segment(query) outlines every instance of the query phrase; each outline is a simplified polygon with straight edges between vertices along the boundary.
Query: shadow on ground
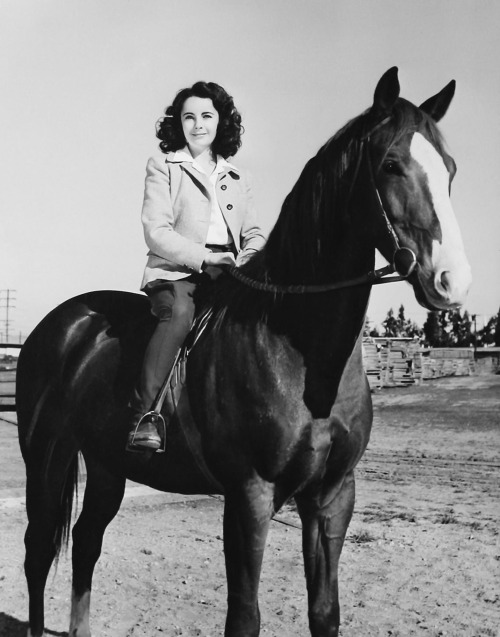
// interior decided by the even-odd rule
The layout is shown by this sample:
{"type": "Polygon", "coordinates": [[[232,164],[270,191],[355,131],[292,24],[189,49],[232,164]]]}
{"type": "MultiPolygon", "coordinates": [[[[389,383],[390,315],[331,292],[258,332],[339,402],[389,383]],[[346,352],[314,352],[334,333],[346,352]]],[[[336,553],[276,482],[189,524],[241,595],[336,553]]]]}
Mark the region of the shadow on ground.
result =
{"type": "MultiPolygon", "coordinates": [[[[28,627],[28,623],[24,622],[4,613],[0,612],[0,637],[26,637],[28,627]]],[[[45,633],[47,636],[64,637],[68,637],[68,632],[58,632],[45,628],[45,633]]]]}

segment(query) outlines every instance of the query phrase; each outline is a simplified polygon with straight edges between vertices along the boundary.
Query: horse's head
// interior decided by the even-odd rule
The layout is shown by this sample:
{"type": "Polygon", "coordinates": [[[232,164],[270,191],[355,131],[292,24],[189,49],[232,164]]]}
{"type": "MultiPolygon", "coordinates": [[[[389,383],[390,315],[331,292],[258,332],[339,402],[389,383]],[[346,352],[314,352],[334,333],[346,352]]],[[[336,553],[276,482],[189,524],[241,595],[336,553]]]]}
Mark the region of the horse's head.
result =
{"type": "MultiPolygon", "coordinates": [[[[439,93],[418,107],[399,97],[399,85],[396,68],[392,68],[383,75],[376,88],[373,105],[366,115],[367,137],[365,144],[368,169],[377,196],[375,203],[379,210],[378,248],[389,261],[393,262],[395,249],[400,246],[411,250],[416,257],[417,265],[409,278],[419,302],[428,309],[447,309],[461,305],[464,301],[471,282],[471,271],[465,253],[459,228],[450,201],[450,186],[456,171],[455,162],[445,149],[436,124],[446,112],[454,93],[455,83],[451,82],[439,93]],[[386,224],[385,213],[395,234],[386,224]]],[[[398,253],[404,256],[411,253],[398,253]]]]}

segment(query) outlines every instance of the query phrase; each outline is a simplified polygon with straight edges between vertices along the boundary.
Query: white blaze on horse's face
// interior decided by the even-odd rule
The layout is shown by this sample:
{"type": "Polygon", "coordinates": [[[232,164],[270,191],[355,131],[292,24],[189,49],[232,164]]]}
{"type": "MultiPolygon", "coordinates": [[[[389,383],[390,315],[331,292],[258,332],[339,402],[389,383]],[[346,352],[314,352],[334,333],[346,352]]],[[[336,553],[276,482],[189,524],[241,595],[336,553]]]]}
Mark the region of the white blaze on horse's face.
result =
{"type": "Polygon", "coordinates": [[[437,307],[444,309],[461,305],[465,300],[471,281],[471,269],[466,257],[460,230],[453,211],[449,194],[449,188],[450,176],[443,159],[431,143],[421,134],[417,132],[413,136],[410,147],[411,156],[425,174],[433,208],[439,222],[441,231],[441,240],[434,239],[432,245],[432,270],[434,278],[434,290],[430,301],[437,307]]]}

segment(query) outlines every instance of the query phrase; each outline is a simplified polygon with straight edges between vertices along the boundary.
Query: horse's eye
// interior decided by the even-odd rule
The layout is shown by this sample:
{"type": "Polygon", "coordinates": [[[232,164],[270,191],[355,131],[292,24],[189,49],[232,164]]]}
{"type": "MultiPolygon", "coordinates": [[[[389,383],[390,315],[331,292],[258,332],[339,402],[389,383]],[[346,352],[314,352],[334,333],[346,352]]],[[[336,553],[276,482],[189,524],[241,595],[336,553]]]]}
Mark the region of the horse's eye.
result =
{"type": "Polygon", "coordinates": [[[395,161],[391,160],[386,160],[383,165],[383,169],[386,173],[391,174],[401,174],[401,171],[398,165],[395,161]]]}

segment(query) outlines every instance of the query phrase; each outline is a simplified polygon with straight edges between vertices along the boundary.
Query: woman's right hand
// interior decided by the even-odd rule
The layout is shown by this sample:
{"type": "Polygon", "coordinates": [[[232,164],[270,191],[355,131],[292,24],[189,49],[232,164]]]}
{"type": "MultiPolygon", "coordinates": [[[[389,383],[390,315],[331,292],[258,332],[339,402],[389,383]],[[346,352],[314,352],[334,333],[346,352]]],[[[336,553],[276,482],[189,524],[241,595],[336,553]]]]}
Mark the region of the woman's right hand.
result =
{"type": "Polygon", "coordinates": [[[234,255],[230,252],[218,252],[214,253],[210,252],[212,253],[207,254],[204,260],[204,266],[221,266],[225,265],[234,266],[236,264],[234,255]]]}

